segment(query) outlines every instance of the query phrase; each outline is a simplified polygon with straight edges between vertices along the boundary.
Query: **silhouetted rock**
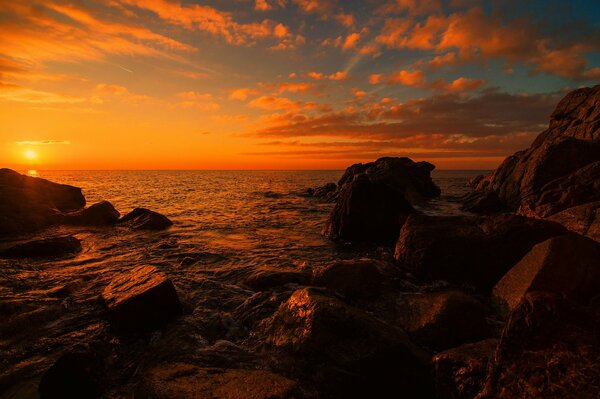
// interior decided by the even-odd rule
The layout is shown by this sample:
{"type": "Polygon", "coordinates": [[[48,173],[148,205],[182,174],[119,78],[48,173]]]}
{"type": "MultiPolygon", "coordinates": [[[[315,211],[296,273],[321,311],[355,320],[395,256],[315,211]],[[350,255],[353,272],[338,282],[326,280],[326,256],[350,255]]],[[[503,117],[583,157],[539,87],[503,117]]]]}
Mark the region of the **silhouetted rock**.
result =
{"type": "Polygon", "coordinates": [[[569,208],[563,211],[556,213],[547,219],[561,224],[571,231],[584,235],[600,243],[600,201],[596,201],[574,207],[569,208]]]}
{"type": "Polygon", "coordinates": [[[80,241],[76,238],[72,236],[61,236],[29,241],[12,246],[0,252],[0,257],[5,258],[48,257],[59,257],[79,252],[82,249],[80,241]]]}
{"type": "Polygon", "coordinates": [[[337,185],[334,183],[328,183],[324,185],[314,188],[310,188],[306,190],[306,195],[317,198],[324,202],[335,202],[337,199],[337,185]]]}
{"type": "Polygon", "coordinates": [[[314,288],[306,288],[297,291],[284,303],[278,309],[272,317],[263,322],[268,342],[310,363],[314,375],[319,369],[330,375],[319,382],[326,389],[331,389],[338,395],[363,395],[369,392],[374,397],[391,392],[400,392],[404,395],[412,397],[420,397],[430,389],[429,361],[411,342],[403,331],[387,324],[362,311],[347,305],[334,297],[314,288]]]}
{"type": "Polygon", "coordinates": [[[462,210],[479,214],[491,214],[500,212],[503,210],[503,206],[502,202],[498,196],[494,191],[479,190],[471,192],[463,197],[461,200],[462,204],[461,208],[462,210]]]}
{"type": "Polygon", "coordinates": [[[399,324],[415,341],[435,350],[441,350],[453,347],[468,342],[473,342],[487,337],[491,334],[486,321],[486,310],[481,302],[459,291],[443,291],[437,292],[410,294],[403,296],[399,306],[399,324]]]}
{"type": "Polygon", "coordinates": [[[148,371],[137,388],[135,397],[153,399],[181,399],[185,398],[208,399],[290,399],[295,397],[296,382],[272,372],[261,370],[202,368],[194,365],[182,363],[175,363],[171,364],[164,364],[153,368],[148,371]]]}
{"type": "Polygon", "coordinates": [[[333,291],[338,292],[349,298],[367,298],[376,296],[380,294],[382,289],[383,277],[378,267],[380,262],[368,259],[362,259],[358,260],[340,261],[316,271],[313,278],[313,284],[317,286],[323,286],[333,291]]]}
{"type": "Polygon", "coordinates": [[[530,252],[521,259],[496,285],[492,292],[501,305],[511,310],[517,307],[528,291],[541,291],[552,292],[565,295],[571,299],[587,304],[594,296],[600,294],[600,244],[588,238],[574,234],[570,234],[550,239],[534,246],[530,252]]]}
{"type": "Polygon", "coordinates": [[[118,223],[127,225],[134,230],[162,230],[168,228],[173,224],[172,221],[163,215],[145,208],[135,208],[134,210],[119,219],[118,223]]]}
{"type": "Polygon", "coordinates": [[[0,169],[0,235],[12,235],[32,231],[56,223],[59,213],[77,210],[85,206],[85,200],[79,188],[67,185],[53,183],[44,179],[26,176],[9,169],[0,169]]]}
{"type": "Polygon", "coordinates": [[[438,216],[412,215],[403,226],[395,250],[395,258],[418,277],[427,281],[444,280],[459,284],[467,284],[489,291],[501,277],[514,265],[536,244],[554,236],[565,234],[566,229],[557,223],[514,215],[500,215],[485,217],[472,217],[456,216],[446,217],[438,216]]]}
{"type": "Polygon", "coordinates": [[[287,269],[256,268],[242,283],[256,291],[261,291],[292,283],[303,285],[307,285],[310,279],[309,274],[300,270],[287,269]]]}
{"type": "Polygon", "coordinates": [[[485,177],[485,175],[481,174],[482,175],[478,175],[468,180],[467,185],[467,187],[476,187],[485,177]]]}
{"type": "Polygon", "coordinates": [[[449,349],[434,356],[433,361],[435,373],[435,381],[437,397],[449,399],[473,399],[481,389],[486,376],[489,359],[493,358],[499,339],[491,338],[478,342],[465,344],[455,348],[449,349]]]}
{"type": "Polygon", "coordinates": [[[44,374],[41,379],[38,387],[40,399],[92,398],[99,398],[102,392],[101,383],[101,376],[102,362],[92,352],[81,350],[64,353],[44,374]]]}
{"type": "Polygon", "coordinates": [[[181,312],[181,306],[175,289],[171,281],[155,267],[149,266],[139,266],[113,279],[103,290],[101,297],[107,312],[110,323],[117,331],[128,332],[150,330],[163,327],[168,321],[178,316],[181,312]]]}
{"type": "Polygon", "coordinates": [[[585,307],[553,293],[529,292],[513,312],[504,330],[495,355],[491,363],[483,390],[479,394],[478,399],[547,398],[600,398],[600,322],[599,315],[590,311],[585,307]]]}
{"type": "Polygon", "coordinates": [[[109,201],[102,201],[90,206],[90,207],[66,214],[61,217],[61,223],[75,225],[96,226],[107,225],[116,223],[120,216],[120,214],[109,201]]]}
{"type": "Polygon", "coordinates": [[[354,176],[354,181],[345,184],[339,194],[337,202],[330,214],[327,224],[323,231],[323,235],[335,241],[385,243],[396,241],[401,227],[406,219],[414,210],[400,192],[383,183],[376,183],[372,181],[364,174],[354,176]]]}

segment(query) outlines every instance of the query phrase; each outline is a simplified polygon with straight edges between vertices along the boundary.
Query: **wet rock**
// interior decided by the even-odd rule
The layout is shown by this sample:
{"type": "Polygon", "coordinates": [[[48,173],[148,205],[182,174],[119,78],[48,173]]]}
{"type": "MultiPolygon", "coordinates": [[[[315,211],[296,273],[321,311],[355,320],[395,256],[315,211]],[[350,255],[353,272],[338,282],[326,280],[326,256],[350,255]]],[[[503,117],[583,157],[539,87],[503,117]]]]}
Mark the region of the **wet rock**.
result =
{"type": "Polygon", "coordinates": [[[414,340],[435,350],[441,350],[453,347],[464,343],[477,341],[489,336],[490,332],[486,320],[486,309],[480,301],[459,291],[443,291],[418,294],[409,294],[404,296],[399,306],[399,323],[405,331],[409,333],[414,340]]]}
{"type": "Polygon", "coordinates": [[[395,257],[398,262],[413,272],[417,277],[428,281],[443,280],[459,284],[468,284],[486,291],[491,289],[510,268],[514,265],[536,244],[554,236],[565,234],[566,230],[563,226],[549,221],[527,218],[522,216],[502,214],[486,217],[475,217],[453,216],[449,217],[417,215],[410,216],[401,230],[395,249],[395,257]]]}
{"type": "Polygon", "coordinates": [[[40,257],[60,257],[77,253],[82,249],[80,241],[76,238],[72,236],[61,236],[29,241],[15,245],[1,251],[0,252],[0,258],[17,258],[40,257]]]}
{"type": "Polygon", "coordinates": [[[381,293],[383,281],[383,277],[379,269],[380,262],[368,259],[359,259],[361,260],[340,261],[316,271],[313,277],[313,284],[317,286],[322,286],[339,293],[349,298],[367,298],[376,296],[381,293]]]}
{"type": "Polygon", "coordinates": [[[107,311],[109,320],[116,331],[123,332],[146,331],[161,328],[169,321],[181,314],[181,307],[177,293],[171,281],[155,267],[149,266],[140,266],[114,279],[106,286],[101,295],[102,300],[107,311]]]}
{"type": "Polygon", "coordinates": [[[82,350],[65,353],[45,372],[40,381],[38,389],[39,393],[41,399],[89,398],[100,398],[102,391],[102,379],[101,375],[102,363],[100,359],[91,352],[82,350]]]}
{"type": "Polygon", "coordinates": [[[308,274],[300,270],[288,269],[281,269],[262,268],[253,270],[252,274],[245,279],[243,283],[255,291],[261,291],[288,284],[295,284],[304,285],[308,284],[310,278],[308,274]]]}
{"type": "Polygon", "coordinates": [[[77,225],[94,226],[108,225],[111,224],[116,223],[120,216],[120,214],[109,201],[102,201],[83,209],[63,215],[60,221],[65,224],[77,225]]]}
{"type": "Polygon", "coordinates": [[[481,389],[486,376],[489,359],[493,358],[499,339],[491,338],[478,342],[465,344],[455,348],[449,349],[435,355],[433,359],[435,374],[435,381],[437,397],[451,399],[473,399],[481,389]]]}
{"type": "Polygon", "coordinates": [[[547,219],[561,224],[571,231],[584,235],[600,243],[600,201],[596,201],[578,206],[569,208],[563,211],[556,213],[547,219]]]}
{"type": "Polygon", "coordinates": [[[319,374],[316,369],[321,370],[321,385],[326,389],[333,389],[337,395],[345,394],[360,395],[369,393],[375,396],[391,392],[400,392],[411,397],[420,397],[428,391],[431,385],[429,370],[429,359],[415,347],[403,331],[387,324],[362,311],[345,304],[338,299],[314,288],[306,288],[297,291],[284,303],[278,309],[272,317],[262,322],[267,336],[267,342],[309,362],[315,373],[319,374]]]}
{"type": "Polygon", "coordinates": [[[135,208],[134,210],[119,219],[118,223],[127,225],[134,230],[162,230],[168,228],[173,224],[172,221],[163,215],[145,208],[135,208]]]}
{"type": "Polygon", "coordinates": [[[330,214],[327,224],[322,233],[328,238],[335,241],[385,243],[394,242],[397,238],[401,227],[406,219],[414,210],[400,192],[383,183],[372,182],[365,174],[355,176],[352,182],[345,184],[339,195],[338,201],[330,214]]]}
{"type": "Polygon", "coordinates": [[[9,169],[0,169],[0,235],[12,235],[32,231],[56,223],[60,212],[67,212],[76,210],[85,206],[85,200],[79,188],[67,185],[57,184],[44,179],[26,176],[9,169]]]}
{"type": "Polygon", "coordinates": [[[306,196],[317,198],[324,202],[335,202],[337,199],[337,185],[334,183],[328,183],[324,185],[314,188],[310,188],[306,190],[306,196]]]}
{"type": "Polygon", "coordinates": [[[293,398],[297,386],[296,382],[272,372],[260,370],[202,368],[194,365],[182,363],[160,365],[148,371],[136,391],[135,398],[162,399],[182,399],[186,398],[207,399],[282,399],[293,398]]]}
{"type": "Polygon", "coordinates": [[[596,295],[600,294],[600,244],[588,238],[574,234],[569,234],[550,239],[534,246],[530,252],[521,259],[494,287],[493,294],[502,307],[512,310],[516,308],[523,299],[526,293],[532,291],[546,291],[565,295],[573,300],[586,304],[596,295]]]}
{"type": "Polygon", "coordinates": [[[292,291],[275,292],[271,291],[264,291],[262,292],[258,292],[248,298],[240,305],[236,308],[233,314],[235,319],[242,325],[249,328],[253,328],[261,321],[271,316],[275,312],[282,302],[287,301],[291,295],[292,291]]]}
{"type": "Polygon", "coordinates": [[[590,311],[584,307],[557,294],[540,292],[529,292],[513,312],[504,330],[496,352],[489,368],[484,387],[478,397],[479,399],[496,398],[596,398],[600,396],[600,324],[599,315],[590,311]]]}

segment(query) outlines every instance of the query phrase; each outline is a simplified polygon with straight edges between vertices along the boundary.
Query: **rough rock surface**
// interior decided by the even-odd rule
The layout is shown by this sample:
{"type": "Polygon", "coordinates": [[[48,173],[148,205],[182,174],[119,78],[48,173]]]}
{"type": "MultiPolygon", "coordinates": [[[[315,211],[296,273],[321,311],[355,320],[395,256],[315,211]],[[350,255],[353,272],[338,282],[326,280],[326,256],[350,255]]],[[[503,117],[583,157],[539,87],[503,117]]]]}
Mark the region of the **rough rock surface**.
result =
{"type": "Polygon", "coordinates": [[[101,201],[87,208],[65,214],[61,218],[61,223],[75,225],[95,226],[106,225],[116,223],[120,216],[120,214],[109,201],[101,201]]]}
{"type": "Polygon", "coordinates": [[[163,215],[145,208],[135,208],[135,209],[118,220],[118,223],[126,225],[135,230],[162,230],[168,228],[173,224],[172,221],[163,215]]]}
{"type": "Polygon", "coordinates": [[[443,280],[459,284],[468,284],[484,290],[490,290],[500,278],[528,252],[536,244],[552,237],[564,234],[567,230],[559,224],[543,220],[531,219],[522,216],[502,214],[488,217],[472,217],[454,216],[450,217],[417,215],[410,216],[402,228],[395,250],[395,257],[398,262],[409,269],[418,277],[428,281],[443,280]]]}
{"type": "Polygon", "coordinates": [[[107,311],[109,320],[115,330],[123,332],[146,331],[163,327],[168,321],[178,316],[181,312],[181,307],[177,293],[171,281],[155,267],[149,266],[140,266],[114,279],[106,286],[101,295],[102,300],[107,311]]]}
{"type": "Polygon", "coordinates": [[[383,277],[379,269],[379,261],[367,259],[341,261],[327,266],[315,272],[313,278],[313,284],[317,286],[324,286],[331,290],[350,298],[366,298],[378,296],[382,289],[383,281],[383,277]]]}
{"type": "Polygon", "coordinates": [[[14,245],[4,250],[0,251],[0,258],[17,258],[40,257],[58,257],[76,253],[82,250],[80,241],[76,238],[72,236],[61,236],[29,241],[14,245]]]}
{"type": "Polygon", "coordinates": [[[522,300],[527,292],[534,291],[543,291],[563,294],[573,300],[586,304],[595,296],[600,294],[600,244],[588,238],[574,234],[569,234],[550,239],[534,246],[531,251],[504,276],[494,287],[493,293],[502,306],[512,310],[516,308],[522,300]]]}
{"type": "Polygon", "coordinates": [[[597,201],[570,208],[555,214],[547,219],[561,224],[571,231],[584,235],[600,243],[600,201],[597,201]]]}
{"type": "Polygon", "coordinates": [[[490,366],[484,387],[478,396],[479,399],[546,398],[600,398],[600,322],[599,315],[578,304],[553,293],[530,292],[513,312],[503,331],[499,345],[490,366]]]}
{"type": "Polygon", "coordinates": [[[310,278],[309,274],[297,269],[278,269],[274,270],[269,268],[258,268],[242,282],[247,286],[256,291],[260,291],[270,289],[279,286],[285,285],[290,283],[304,285],[308,284],[310,278]]]}
{"type": "Polygon", "coordinates": [[[88,351],[79,350],[65,353],[45,372],[40,381],[38,388],[40,399],[77,398],[97,398],[101,397],[102,389],[101,376],[102,370],[102,363],[94,354],[88,351]]]}
{"type": "Polygon", "coordinates": [[[478,342],[465,344],[436,354],[433,359],[437,397],[449,399],[473,399],[481,389],[486,375],[489,360],[493,357],[499,340],[495,338],[491,338],[478,342]]]}
{"type": "Polygon", "coordinates": [[[399,323],[406,332],[417,342],[435,350],[444,350],[464,343],[477,341],[489,336],[490,332],[486,320],[486,309],[480,301],[459,291],[444,291],[404,295],[399,305],[399,323]]]}
{"type": "Polygon", "coordinates": [[[306,190],[306,195],[312,197],[317,198],[324,202],[334,202],[337,200],[338,186],[334,183],[328,183],[324,185],[314,188],[310,188],[306,190]]]}
{"type": "Polygon", "coordinates": [[[271,372],[262,370],[203,368],[194,365],[182,363],[164,364],[153,368],[146,373],[136,391],[136,397],[152,399],[185,399],[189,398],[202,399],[280,399],[295,398],[296,383],[289,379],[271,372]]]}

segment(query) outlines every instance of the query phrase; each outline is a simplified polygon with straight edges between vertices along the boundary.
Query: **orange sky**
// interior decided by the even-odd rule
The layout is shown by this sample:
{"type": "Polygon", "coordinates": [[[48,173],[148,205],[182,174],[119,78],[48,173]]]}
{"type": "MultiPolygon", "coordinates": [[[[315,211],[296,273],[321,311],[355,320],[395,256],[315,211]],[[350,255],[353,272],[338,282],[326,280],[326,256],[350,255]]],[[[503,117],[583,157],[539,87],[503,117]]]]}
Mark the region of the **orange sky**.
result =
{"type": "Polygon", "coordinates": [[[546,125],[551,110],[566,90],[600,80],[597,8],[586,2],[504,2],[384,0],[355,1],[315,0],[241,0],[221,1],[133,0],[54,1],[0,2],[0,166],[21,169],[341,169],[352,163],[389,155],[430,161],[443,169],[488,169],[497,166],[505,156],[528,145],[546,125]]]}

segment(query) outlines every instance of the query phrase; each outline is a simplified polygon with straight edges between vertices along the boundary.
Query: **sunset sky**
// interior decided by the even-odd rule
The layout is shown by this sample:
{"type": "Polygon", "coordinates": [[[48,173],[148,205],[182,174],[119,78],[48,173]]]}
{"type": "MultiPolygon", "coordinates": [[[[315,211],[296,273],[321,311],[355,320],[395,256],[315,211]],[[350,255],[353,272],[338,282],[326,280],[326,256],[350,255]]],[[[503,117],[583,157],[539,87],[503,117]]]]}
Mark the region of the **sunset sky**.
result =
{"type": "Polygon", "coordinates": [[[222,1],[122,0],[52,1],[0,1],[0,167],[51,169],[339,169],[355,162],[372,160],[382,155],[403,156],[432,162],[442,169],[494,168],[506,155],[525,147],[547,126],[549,114],[566,90],[600,82],[600,4],[595,1],[541,1],[399,0],[395,1],[241,0],[222,1]]]}

